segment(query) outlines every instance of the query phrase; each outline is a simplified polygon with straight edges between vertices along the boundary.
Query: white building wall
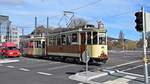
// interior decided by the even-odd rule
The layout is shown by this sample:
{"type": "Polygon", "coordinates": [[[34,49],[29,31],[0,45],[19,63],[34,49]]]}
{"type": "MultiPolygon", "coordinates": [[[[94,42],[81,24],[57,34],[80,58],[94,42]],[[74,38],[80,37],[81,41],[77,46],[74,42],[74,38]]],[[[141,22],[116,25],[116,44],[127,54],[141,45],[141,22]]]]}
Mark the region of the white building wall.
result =
{"type": "Polygon", "coordinates": [[[9,25],[9,21],[10,23],[9,18],[10,17],[6,16],[0,15],[0,43],[3,42],[7,41],[6,40],[7,33],[7,29],[9,25]]]}
{"type": "Polygon", "coordinates": [[[10,41],[12,42],[14,42],[18,45],[16,46],[19,46],[20,38],[19,37],[20,35],[19,28],[13,25],[11,25],[10,28],[9,32],[10,30],[10,41]]]}

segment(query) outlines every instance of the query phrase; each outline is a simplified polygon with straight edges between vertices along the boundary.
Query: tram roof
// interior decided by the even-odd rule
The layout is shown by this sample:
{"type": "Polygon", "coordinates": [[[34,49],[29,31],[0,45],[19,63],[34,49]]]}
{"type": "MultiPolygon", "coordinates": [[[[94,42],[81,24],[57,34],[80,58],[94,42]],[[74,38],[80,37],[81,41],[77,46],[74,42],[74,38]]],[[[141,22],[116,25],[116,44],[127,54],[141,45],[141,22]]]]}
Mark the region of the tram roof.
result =
{"type": "Polygon", "coordinates": [[[92,31],[104,33],[106,32],[106,29],[102,28],[100,29],[93,27],[89,27],[91,28],[62,28],[62,30],[58,31],[54,31],[49,34],[50,35],[63,34],[69,33],[82,32],[88,32],[92,31]]]}
{"type": "Polygon", "coordinates": [[[23,39],[20,41],[38,41],[45,40],[45,37],[35,37],[37,38],[31,38],[23,39]]]}

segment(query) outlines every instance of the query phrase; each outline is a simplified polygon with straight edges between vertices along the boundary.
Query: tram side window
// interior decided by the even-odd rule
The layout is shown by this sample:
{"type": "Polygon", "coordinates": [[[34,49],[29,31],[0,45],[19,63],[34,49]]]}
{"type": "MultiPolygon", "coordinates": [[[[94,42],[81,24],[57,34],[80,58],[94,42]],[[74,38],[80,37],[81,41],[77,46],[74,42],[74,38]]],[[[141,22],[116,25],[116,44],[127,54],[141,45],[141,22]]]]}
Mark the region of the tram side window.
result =
{"type": "Polygon", "coordinates": [[[53,37],[52,41],[52,45],[57,45],[56,42],[57,44],[56,40],[56,37],[53,37]]]}
{"type": "Polygon", "coordinates": [[[42,48],[42,45],[40,41],[36,41],[36,48],[42,48]]]}
{"type": "Polygon", "coordinates": [[[27,42],[23,43],[23,46],[21,47],[25,48],[29,48],[28,43],[27,42]]]}
{"type": "Polygon", "coordinates": [[[87,35],[87,44],[91,44],[91,32],[88,32],[87,35]]]}
{"type": "Polygon", "coordinates": [[[43,41],[42,44],[42,48],[45,48],[45,41],[43,41]]]}
{"type": "Polygon", "coordinates": [[[61,45],[61,41],[60,36],[57,36],[57,45],[61,45]]]}
{"type": "Polygon", "coordinates": [[[69,45],[71,44],[71,37],[72,36],[68,35],[66,37],[66,44],[69,45]]]}
{"type": "Polygon", "coordinates": [[[105,37],[99,37],[99,41],[100,43],[98,44],[106,44],[106,43],[105,39],[106,41],[105,37]]]}
{"type": "Polygon", "coordinates": [[[49,39],[49,45],[53,45],[53,38],[51,36],[49,39]]]}
{"type": "Polygon", "coordinates": [[[65,35],[62,35],[61,38],[62,45],[65,45],[66,43],[66,39],[65,35]]]}
{"type": "Polygon", "coordinates": [[[25,45],[26,49],[28,47],[29,48],[33,48],[33,42],[29,42],[25,45]]]}
{"type": "Polygon", "coordinates": [[[93,44],[97,44],[97,32],[93,32],[93,44]]]}
{"type": "Polygon", "coordinates": [[[72,34],[72,42],[77,42],[77,33],[73,33],[75,34],[72,34]]]}

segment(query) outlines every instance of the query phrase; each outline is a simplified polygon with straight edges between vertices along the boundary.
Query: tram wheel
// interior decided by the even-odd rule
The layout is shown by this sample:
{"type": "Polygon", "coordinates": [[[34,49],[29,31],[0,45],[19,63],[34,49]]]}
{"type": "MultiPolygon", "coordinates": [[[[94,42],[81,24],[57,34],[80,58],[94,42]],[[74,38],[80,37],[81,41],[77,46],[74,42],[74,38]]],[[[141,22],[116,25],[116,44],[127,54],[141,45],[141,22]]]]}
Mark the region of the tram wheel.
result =
{"type": "Polygon", "coordinates": [[[107,60],[103,60],[102,63],[106,64],[107,60]]]}
{"type": "Polygon", "coordinates": [[[74,62],[78,64],[81,62],[79,57],[75,57],[77,58],[74,58],[74,62]]]}

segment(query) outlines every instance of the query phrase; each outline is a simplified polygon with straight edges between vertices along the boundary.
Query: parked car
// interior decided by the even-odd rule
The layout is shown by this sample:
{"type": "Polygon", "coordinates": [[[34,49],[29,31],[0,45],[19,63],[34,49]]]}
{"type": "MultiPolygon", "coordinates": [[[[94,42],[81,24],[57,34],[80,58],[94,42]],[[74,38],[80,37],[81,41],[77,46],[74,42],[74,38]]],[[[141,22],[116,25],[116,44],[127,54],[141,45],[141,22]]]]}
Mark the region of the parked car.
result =
{"type": "Polygon", "coordinates": [[[6,47],[2,49],[2,55],[8,57],[20,57],[21,55],[21,53],[19,49],[15,47],[6,47]]]}

